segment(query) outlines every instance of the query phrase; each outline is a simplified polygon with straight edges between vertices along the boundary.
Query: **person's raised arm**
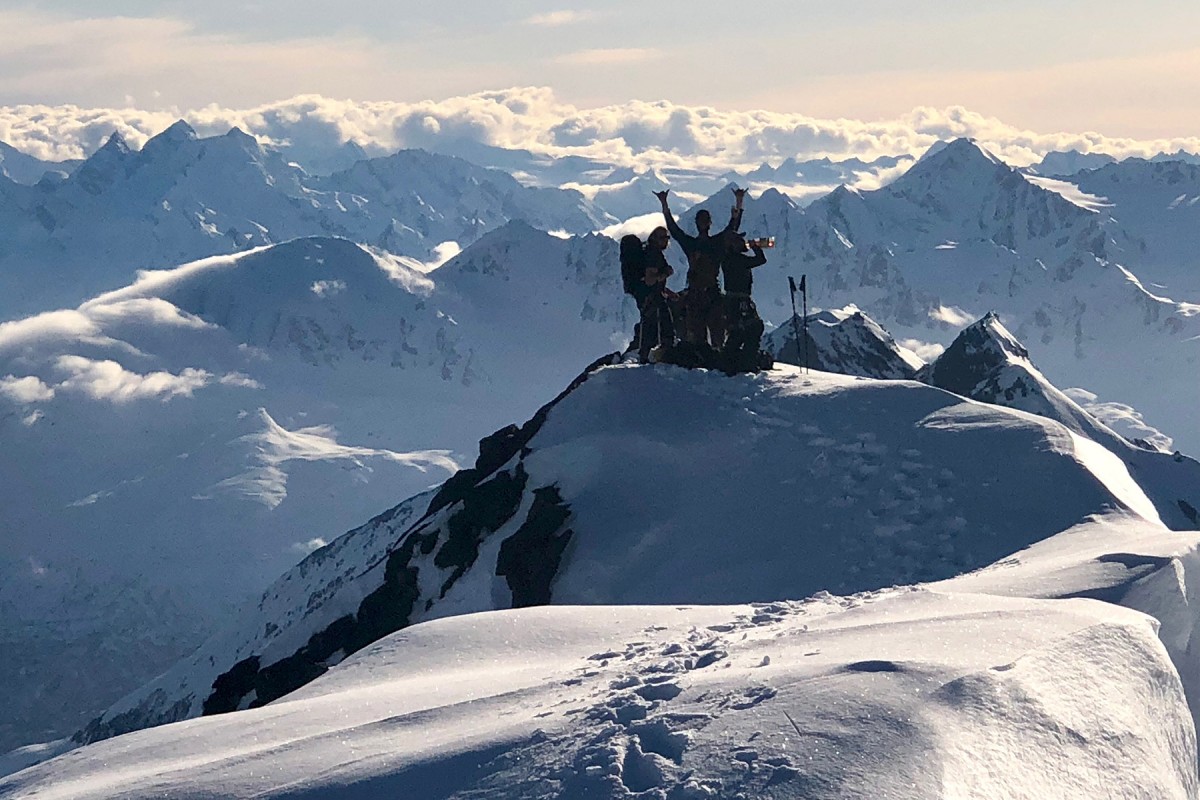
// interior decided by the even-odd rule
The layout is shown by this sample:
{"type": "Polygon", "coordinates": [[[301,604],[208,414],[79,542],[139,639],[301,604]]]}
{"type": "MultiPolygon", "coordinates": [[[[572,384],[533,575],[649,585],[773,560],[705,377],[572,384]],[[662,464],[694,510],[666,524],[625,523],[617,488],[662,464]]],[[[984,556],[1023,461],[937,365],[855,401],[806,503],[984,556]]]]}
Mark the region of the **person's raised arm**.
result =
{"type": "Polygon", "coordinates": [[[662,211],[667,228],[673,238],[682,245],[685,241],[690,241],[692,237],[687,234],[679,227],[668,206],[668,199],[669,189],[667,189],[653,193],[660,201],[662,211]]]}
{"type": "Polygon", "coordinates": [[[735,195],[735,205],[731,213],[731,217],[729,223],[721,234],[730,234],[737,231],[740,228],[743,214],[743,206],[746,190],[734,187],[731,187],[735,195]]]}
{"type": "Polygon", "coordinates": [[[765,264],[767,260],[764,252],[762,248],[756,244],[751,246],[754,255],[748,259],[747,265],[749,268],[753,268],[761,266],[765,264]]]}

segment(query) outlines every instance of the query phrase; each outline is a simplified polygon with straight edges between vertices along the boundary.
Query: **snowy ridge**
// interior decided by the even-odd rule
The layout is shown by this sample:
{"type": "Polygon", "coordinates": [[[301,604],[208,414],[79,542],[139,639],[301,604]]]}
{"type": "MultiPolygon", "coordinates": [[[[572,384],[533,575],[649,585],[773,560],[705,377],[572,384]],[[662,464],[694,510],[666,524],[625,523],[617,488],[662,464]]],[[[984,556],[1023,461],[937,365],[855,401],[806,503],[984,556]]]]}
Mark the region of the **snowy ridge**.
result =
{"type": "MultiPolygon", "coordinates": [[[[908,349],[901,346],[876,322],[854,306],[838,310],[826,310],[812,314],[807,318],[808,341],[807,366],[821,371],[883,379],[910,379],[924,365],[923,361],[908,349]]],[[[803,321],[798,317],[784,322],[763,338],[763,348],[778,361],[798,366],[805,363],[803,349],[797,345],[797,329],[803,338],[803,321]]]]}
{"type": "Polygon", "coordinates": [[[457,474],[435,495],[423,517],[402,533],[386,514],[353,534],[389,543],[387,555],[361,564],[353,580],[339,583],[340,602],[272,625],[264,639],[261,608],[163,677],[115,705],[80,737],[87,741],[177,718],[262,704],[293,690],[376,638],[420,621],[484,610],[542,604],[729,602],[803,596],[822,590],[845,592],[949,577],[984,565],[1070,527],[1089,515],[1144,508],[1153,527],[1162,527],[1153,507],[1086,447],[1093,445],[1047,419],[972,402],[915,383],[874,381],[782,367],[766,375],[730,378],[670,368],[601,367],[601,360],[522,428],[508,428],[483,441],[475,468],[457,474]],[[656,475],[669,505],[642,502],[614,505],[609,497],[637,497],[638,475],[656,475]],[[669,411],[680,406],[694,409],[686,426],[669,411]],[[970,455],[984,447],[1005,469],[970,455]],[[805,510],[805,525],[797,531],[792,500],[805,510]],[[741,531],[736,556],[727,549],[730,531],[741,531]]]}
{"type": "MultiPolygon", "coordinates": [[[[1141,443],[1130,442],[1102,423],[1048,381],[1030,360],[1028,351],[1003,325],[995,313],[990,313],[964,330],[940,357],[917,373],[917,379],[973,399],[1027,411],[1059,422],[1081,439],[1101,448],[1100,457],[1121,461],[1126,466],[1115,468],[1118,480],[1125,481],[1127,474],[1135,475],[1142,485],[1132,494],[1152,507],[1143,510],[1144,517],[1160,518],[1175,530],[1200,530],[1200,462],[1178,453],[1170,454],[1156,451],[1141,443]]],[[[1096,466],[1096,472],[1114,471],[1113,467],[1096,466]]],[[[1081,453],[1090,447],[1082,444],[1081,453]]]]}
{"type": "MultiPolygon", "coordinates": [[[[932,151],[896,180],[874,191],[841,187],[803,208],[772,188],[746,200],[743,229],[748,235],[776,237],[766,265],[755,270],[755,299],[763,319],[783,330],[792,314],[787,278],[806,274],[811,305],[835,309],[855,304],[900,340],[947,345],[961,327],[992,309],[1001,313],[1018,339],[1037,343],[1041,366],[1056,385],[1083,387],[1104,399],[1134,406],[1154,426],[1170,430],[1186,450],[1200,448],[1200,435],[1189,399],[1195,391],[1193,373],[1200,368],[1200,307],[1183,288],[1194,272],[1185,258],[1196,252],[1193,195],[1200,196],[1200,183],[1193,192],[1189,165],[1170,162],[1151,164],[1145,172],[1134,160],[1070,178],[1079,191],[1113,204],[1096,212],[1036,183],[963,138],[932,151]]],[[[733,196],[726,187],[695,207],[708,209],[718,225],[727,219],[733,196]]],[[[684,230],[692,230],[693,212],[679,213],[684,230]]],[[[670,250],[678,271],[683,257],[670,250]]]]}
{"type": "Polygon", "coordinates": [[[27,154],[0,140],[0,179],[6,178],[14,183],[29,185],[35,184],[48,172],[66,175],[78,165],[78,161],[56,162],[43,161],[27,154]]]}

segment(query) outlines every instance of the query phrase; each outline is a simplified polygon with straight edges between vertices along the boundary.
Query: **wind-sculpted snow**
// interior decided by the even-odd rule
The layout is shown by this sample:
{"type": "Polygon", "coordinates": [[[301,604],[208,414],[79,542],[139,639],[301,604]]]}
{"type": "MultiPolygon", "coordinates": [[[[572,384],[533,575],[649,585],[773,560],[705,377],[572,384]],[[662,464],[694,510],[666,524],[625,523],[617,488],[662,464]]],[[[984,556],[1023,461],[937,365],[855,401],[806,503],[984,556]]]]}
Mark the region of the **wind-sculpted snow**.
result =
{"type": "Polygon", "coordinates": [[[805,596],[821,590],[847,592],[949,577],[987,564],[1109,509],[1141,510],[1161,529],[1155,510],[1115,456],[1110,461],[1054,421],[973,402],[912,382],[875,381],[783,367],[763,375],[734,377],[670,367],[604,367],[601,359],[524,426],[503,429],[482,442],[475,468],[457,473],[433,496],[423,517],[402,532],[390,512],[351,535],[378,543],[353,576],[338,579],[337,599],[264,627],[261,607],[155,682],[122,700],[79,736],[84,742],[188,716],[260,705],[292,691],[381,636],[424,620],[526,604],[723,603],[805,596]]]}
{"type": "Polygon", "coordinates": [[[267,707],[145,731],[84,748],[0,781],[0,791],[9,798],[288,797],[555,798],[706,797],[1027,797],[1114,796],[1144,800],[1184,800],[1196,794],[1195,733],[1181,686],[1149,617],[1092,600],[1037,600],[902,588],[862,595],[729,606],[546,608],[461,616],[422,624],[385,639],[288,698],[267,707]]]}

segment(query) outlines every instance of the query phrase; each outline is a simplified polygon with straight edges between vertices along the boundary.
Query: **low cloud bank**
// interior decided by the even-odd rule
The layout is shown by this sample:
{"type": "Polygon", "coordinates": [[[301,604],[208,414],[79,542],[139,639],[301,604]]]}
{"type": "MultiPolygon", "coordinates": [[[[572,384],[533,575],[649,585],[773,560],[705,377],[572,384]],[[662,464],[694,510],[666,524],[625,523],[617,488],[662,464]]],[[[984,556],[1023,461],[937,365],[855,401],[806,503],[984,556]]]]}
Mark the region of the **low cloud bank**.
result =
{"type": "Polygon", "coordinates": [[[1184,150],[1200,153],[1200,136],[1146,140],[1107,136],[1094,132],[1039,132],[1023,129],[958,106],[942,108],[921,107],[891,120],[820,119],[795,113],[722,110],[657,101],[583,108],[559,101],[549,87],[520,87],[423,102],[365,102],[306,95],[242,110],[213,105],[191,110],[148,111],[135,108],[84,108],[77,106],[20,105],[0,107],[0,139],[28,154],[46,160],[80,159],[96,149],[114,131],[137,147],[181,117],[204,135],[223,134],[236,125],[269,144],[291,146],[298,155],[323,156],[352,141],[374,155],[406,147],[436,148],[438,144],[465,142],[519,149],[552,156],[579,155],[637,168],[687,166],[717,169],[746,168],[787,158],[873,158],[883,155],[920,154],[937,140],[970,136],[1013,165],[1031,164],[1053,151],[1105,152],[1121,158],[1184,150]]]}

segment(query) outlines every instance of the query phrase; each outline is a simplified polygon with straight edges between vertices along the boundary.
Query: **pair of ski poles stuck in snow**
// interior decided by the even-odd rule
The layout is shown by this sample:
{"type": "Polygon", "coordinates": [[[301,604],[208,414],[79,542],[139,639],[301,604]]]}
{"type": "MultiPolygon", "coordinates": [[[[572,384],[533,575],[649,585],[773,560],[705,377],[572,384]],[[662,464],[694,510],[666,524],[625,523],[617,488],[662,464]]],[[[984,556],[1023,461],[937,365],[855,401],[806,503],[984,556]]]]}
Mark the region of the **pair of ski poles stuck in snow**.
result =
{"type": "Polygon", "coordinates": [[[802,274],[798,287],[792,276],[788,276],[793,314],[792,321],[797,350],[803,347],[803,353],[797,353],[801,356],[803,369],[807,373],[809,369],[808,359],[807,304],[807,297],[806,274],[802,274]],[[803,314],[798,322],[796,306],[796,295],[797,291],[801,292],[803,305],[803,314]],[[801,338],[801,324],[803,328],[803,338],[801,338]]]}

